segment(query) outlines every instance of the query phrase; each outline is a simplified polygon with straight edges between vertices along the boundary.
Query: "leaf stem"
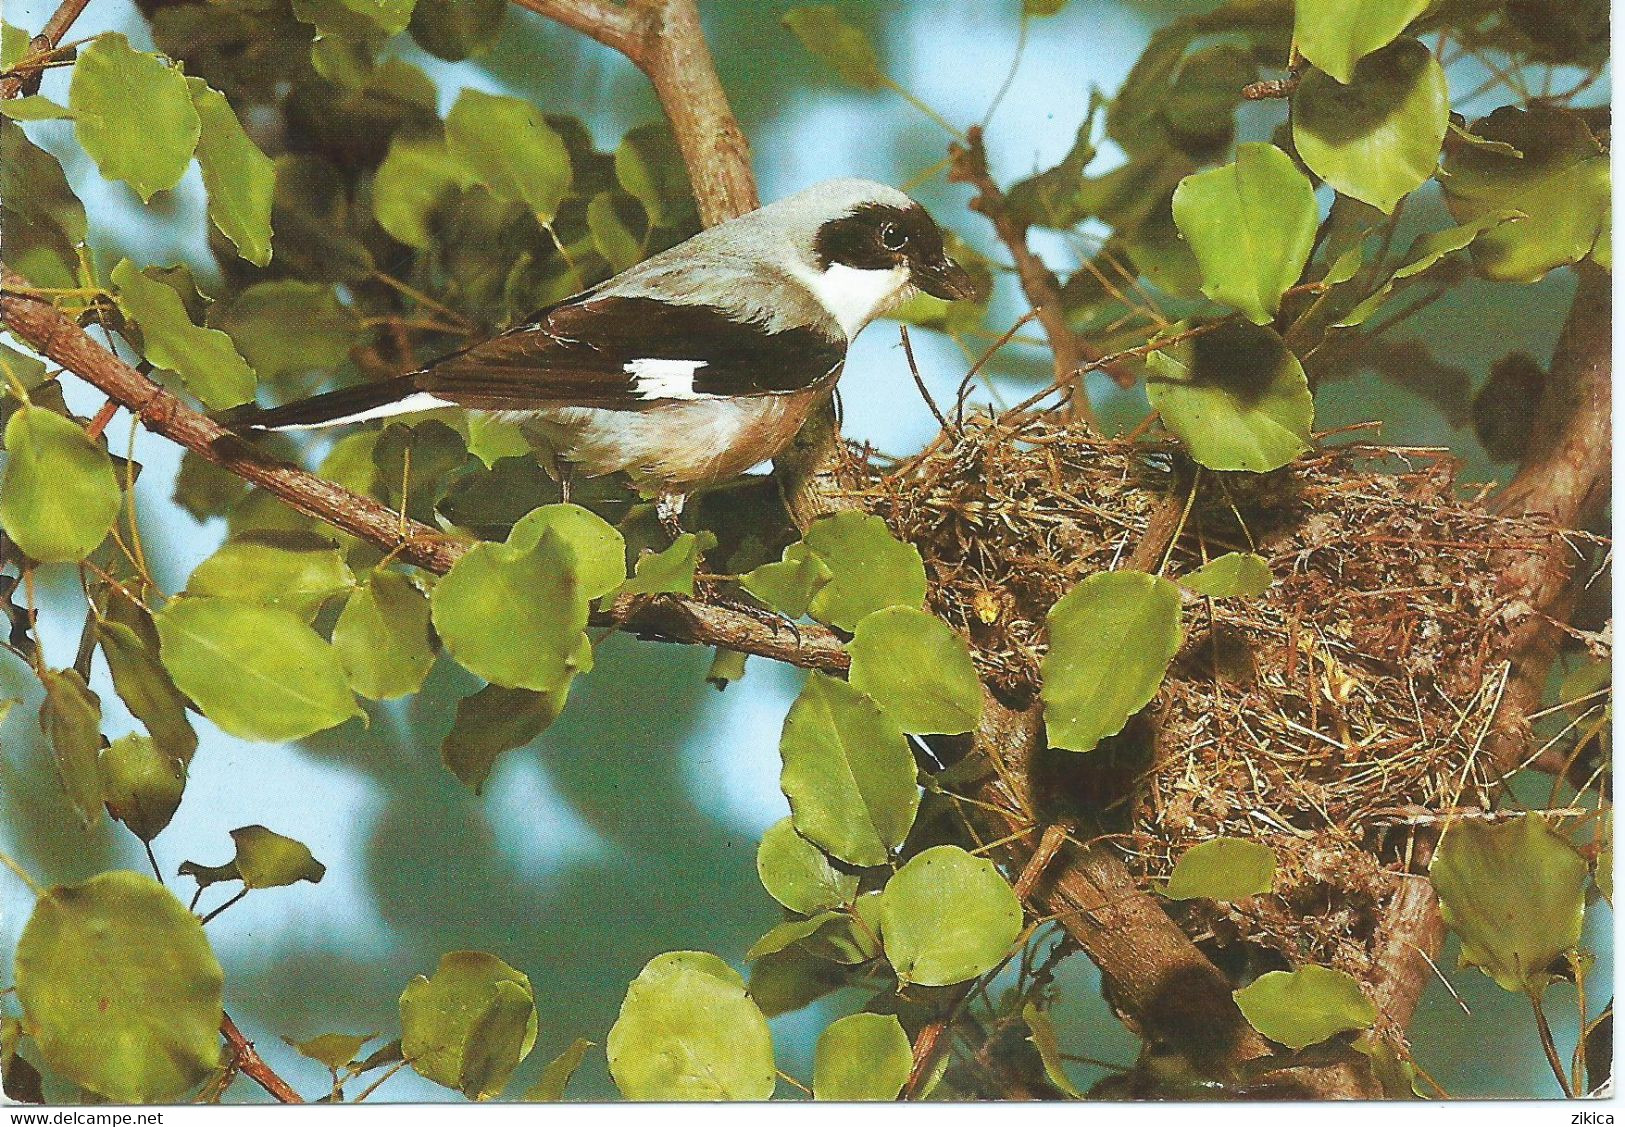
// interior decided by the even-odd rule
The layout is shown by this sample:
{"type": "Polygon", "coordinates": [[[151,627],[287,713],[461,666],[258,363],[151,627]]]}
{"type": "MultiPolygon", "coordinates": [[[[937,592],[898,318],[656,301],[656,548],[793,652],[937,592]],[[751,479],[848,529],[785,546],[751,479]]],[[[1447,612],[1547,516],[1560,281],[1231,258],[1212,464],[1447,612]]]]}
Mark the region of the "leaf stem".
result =
{"type": "Polygon", "coordinates": [[[1573,1099],[1575,1094],[1558,1053],[1552,1031],[1538,994],[1530,990],[1527,994],[1533,1009],[1542,1046],[1549,1064],[1565,1098],[1573,1099]]]}
{"type": "Polygon", "coordinates": [[[24,883],[33,894],[37,898],[43,895],[43,890],[23,867],[5,851],[0,850],[0,862],[24,883]]]}
{"type": "Polygon", "coordinates": [[[410,1062],[403,1058],[388,1069],[357,1096],[351,1103],[359,1103],[364,1101],[388,1080],[396,1074],[410,1062]]]}
{"type": "Polygon", "coordinates": [[[200,919],[201,924],[205,925],[217,917],[226,910],[243,899],[250,891],[246,887],[200,919]]]}
{"type": "Polygon", "coordinates": [[[901,97],[909,104],[962,143],[967,141],[967,135],[960,129],[951,123],[927,103],[889,76],[882,76],[883,85],[901,97]]]}

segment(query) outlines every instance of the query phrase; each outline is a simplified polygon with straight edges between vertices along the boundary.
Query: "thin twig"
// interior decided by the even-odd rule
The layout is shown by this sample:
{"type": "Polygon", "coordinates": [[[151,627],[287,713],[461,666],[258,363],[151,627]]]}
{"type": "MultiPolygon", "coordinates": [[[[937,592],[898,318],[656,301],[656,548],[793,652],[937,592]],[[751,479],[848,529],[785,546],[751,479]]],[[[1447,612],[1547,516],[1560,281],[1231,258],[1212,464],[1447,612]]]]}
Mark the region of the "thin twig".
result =
{"type": "Polygon", "coordinates": [[[222,1014],[221,1031],[226,1041],[236,1068],[251,1079],[281,1104],[301,1104],[307,1102],[261,1058],[254,1046],[242,1033],[228,1014],[222,1014]]]}

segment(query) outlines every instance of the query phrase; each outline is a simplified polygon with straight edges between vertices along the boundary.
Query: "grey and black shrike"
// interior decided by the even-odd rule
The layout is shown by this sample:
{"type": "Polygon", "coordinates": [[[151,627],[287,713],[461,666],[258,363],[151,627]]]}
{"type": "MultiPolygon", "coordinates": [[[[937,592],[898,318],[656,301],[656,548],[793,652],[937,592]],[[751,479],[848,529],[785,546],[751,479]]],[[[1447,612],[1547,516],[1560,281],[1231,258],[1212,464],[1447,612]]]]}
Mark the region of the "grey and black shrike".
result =
{"type": "Polygon", "coordinates": [[[533,422],[558,456],[589,477],[625,471],[640,490],[655,496],[663,522],[673,527],[687,494],[734,477],[784,450],[816,404],[832,393],[852,339],[871,321],[894,308],[917,289],[949,301],[973,296],[971,276],[945,253],[942,233],[924,209],[902,192],[873,181],[842,179],[825,182],[697,235],[500,334],[398,378],[349,387],[271,409],[239,408],[224,420],[236,430],[274,431],[324,427],[452,406],[533,422]]]}

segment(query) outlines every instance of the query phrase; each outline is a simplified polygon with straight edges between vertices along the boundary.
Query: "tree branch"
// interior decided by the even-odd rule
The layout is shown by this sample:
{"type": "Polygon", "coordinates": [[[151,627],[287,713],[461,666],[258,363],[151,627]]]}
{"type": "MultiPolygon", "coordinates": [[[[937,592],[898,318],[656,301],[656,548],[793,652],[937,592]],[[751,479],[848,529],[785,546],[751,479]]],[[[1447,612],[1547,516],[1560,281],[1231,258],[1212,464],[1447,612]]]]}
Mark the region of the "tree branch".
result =
{"type": "Polygon", "coordinates": [[[234,1067],[252,1080],[281,1104],[302,1104],[307,1102],[263,1060],[252,1043],[242,1033],[228,1014],[222,1014],[221,1031],[227,1043],[234,1067]]]}
{"type": "MultiPolygon", "coordinates": [[[[89,0],[64,0],[49,18],[39,34],[30,41],[30,54],[49,51],[59,45],[69,29],[88,5],[89,0]]],[[[20,68],[0,79],[0,99],[10,99],[20,93],[31,81],[37,83],[38,68],[20,68]]]]}
{"type": "MultiPolygon", "coordinates": [[[[41,354],[85,380],[136,415],[144,427],[278,497],[296,510],[373,544],[405,562],[440,575],[472,545],[448,539],[439,529],[411,520],[373,500],[287,464],[271,460],[116,357],[50,304],[11,290],[26,283],[6,268],[0,298],[0,318],[13,333],[41,354]]],[[[734,609],[672,596],[627,596],[591,618],[595,625],[617,627],[649,639],[718,646],[830,672],[844,672],[848,661],[840,639],[822,626],[805,625],[795,632],[734,609]]]]}

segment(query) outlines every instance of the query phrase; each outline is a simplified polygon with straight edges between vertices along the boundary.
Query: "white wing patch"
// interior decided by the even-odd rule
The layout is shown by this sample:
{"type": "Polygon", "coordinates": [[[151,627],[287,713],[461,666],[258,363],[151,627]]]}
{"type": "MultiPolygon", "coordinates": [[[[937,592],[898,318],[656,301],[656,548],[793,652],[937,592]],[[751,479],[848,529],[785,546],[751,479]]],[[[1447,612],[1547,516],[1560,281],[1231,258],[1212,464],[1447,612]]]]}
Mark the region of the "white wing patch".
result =
{"type": "Polygon", "coordinates": [[[707,365],[707,361],[652,358],[642,358],[630,361],[624,365],[624,370],[632,375],[638,396],[645,400],[689,400],[714,399],[718,396],[694,391],[695,374],[707,365]]]}

